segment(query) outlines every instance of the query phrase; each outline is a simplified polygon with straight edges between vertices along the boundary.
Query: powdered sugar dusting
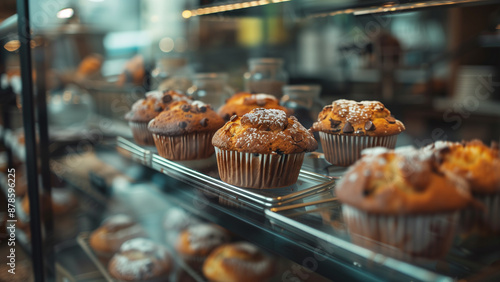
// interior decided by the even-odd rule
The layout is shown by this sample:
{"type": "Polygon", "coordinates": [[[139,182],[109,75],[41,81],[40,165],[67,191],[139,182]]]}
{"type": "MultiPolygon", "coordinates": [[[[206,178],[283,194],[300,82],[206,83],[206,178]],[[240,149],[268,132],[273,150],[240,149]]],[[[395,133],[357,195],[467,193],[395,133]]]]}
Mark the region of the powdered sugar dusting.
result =
{"type": "Polygon", "coordinates": [[[163,97],[163,92],[159,91],[150,91],[145,94],[146,98],[150,99],[154,99],[159,100],[163,97]]]}
{"type": "Polygon", "coordinates": [[[103,223],[103,225],[115,225],[113,226],[128,225],[134,223],[134,221],[130,216],[123,214],[119,214],[107,218],[103,223]]]}
{"type": "Polygon", "coordinates": [[[124,255],[120,254],[116,254],[114,257],[116,271],[122,275],[127,276],[132,276],[138,280],[146,278],[151,275],[151,268],[153,263],[151,258],[147,257],[140,259],[133,260],[124,255]]]}
{"type": "Polygon", "coordinates": [[[148,252],[152,253],[158,249],[158,246],[152,241],[148,239],[144,238],[135,238],[124,242],[120,248],[121,253],[122,252],[131,251],[133,250],[147,253],[148,252]]]}
{"type": "Polygon", "coordinates": [[[286,114],[284,111],[276,109],[266,109],[258,108],[242,116],[242,123],[249,123],[253,125],[259,125],[263,124],[271,126],[275,126],[280,128],[284,128],[287,123],[287,119],[286,114]]]}
{"type": "Polygon", "coordinates": [[[373,111],[380,111],[384,109],[383,104],[377,101],[364,101],[358,102],[351,100],[340,99],[333,102],[332,105],[336,110],[339,116],[352,123],[357,123],[363,120],[370,120],[372,117],[373,111]]]}
{"type": "Polygon", "coordinates": [[[224,230],[217,226],[212,224],[198,224],[190,226],[187,230],[189,242],[192,248],[196,250],[203,248],[211,248],[226,242],[228,241],[228,237],[224,230]]]}

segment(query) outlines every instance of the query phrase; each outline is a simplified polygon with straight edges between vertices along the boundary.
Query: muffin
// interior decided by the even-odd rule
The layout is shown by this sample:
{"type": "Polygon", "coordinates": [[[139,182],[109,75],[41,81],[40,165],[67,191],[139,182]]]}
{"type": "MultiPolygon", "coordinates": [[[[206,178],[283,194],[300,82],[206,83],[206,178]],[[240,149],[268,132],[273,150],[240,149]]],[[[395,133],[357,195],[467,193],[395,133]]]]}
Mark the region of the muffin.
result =
{"type": "Polygon", "coordinates": [[[294,184],[297,180],[304,157],[305,152],[314,151],[318,146],[312,134],[301,125],[296,118],[292,116],[288,118],[283,110],[258,108],[240,117],[234,116],[220,129],[215,133],[212,143],[215,147],[220,178],[224,182],[242,187],[261,189],[283,187],[294,184]]]}
{"type": "Polygon", "coordinates": [[[252,94],[244,92],[234,94],[231,98],[227,99],[225,104],[219,108],[218,113],[225,121],[229,121],[230,118],[234,115],[241,116],[247,113],[256,108],[277,109],[285,111],[289,116],[292,112],[290,110],[282,106],[280,106],[279,101],[276,97],[266,94],[252,94]]]}
{"type": "Polygon", "coordinates": [[[132,131],[135,142],[140,145],[154,145],[154,140],[151,133],[147,130],[148,123],[163,111],[171,106],[171,105],[190,101],[188,97],[182,94],[172,91],[161,92],[159,91],[152,91],[147,93],[145,98],[139,100],[133,104],[131,110],[125,115],[125,119],[128,121],[132,131]]]}
{"type": "Polygon", "coordinates": [[[360,156],[361,151],[365,148],[382,146],[380,147],[394,148],[396,143],[397,135],[406,129],[404,125],[398,120],[391,116],[390,111],[384,107],[382,103],[375,101],[365,101],[359,102],[341,99],[335,101],[330,105],[323,108],[318,117],[318,121],[313,124],[312,131],[318,131],[326,160],[334,165],[344,166],[348,166],[355,162],[360,156]]]}
{"type": "Polygon", "coordinates": [[[271,257],[265,254],[255,246],[246,242],[237,242],[223,245],[215,249],[205,261],[203,267],[203,274],[208,280],[216,282],[242,282],[267,281],[275,273],[275,262],[271,257]]]}
{"type": "Polygon", "coordinates": [[[422,257],[427,258],[438,258],[444,256],[450,247],[458,222],[459,211],[465,209],[472,201],[467,183],[461,178],[451,173],[440,169],[430,155],[409,147],[395,151],[382,148],[375,148],[365,151],[365,155],[348,170],[336,187],[336,195],[341,202],[343,215],[353,242],[373,250],[402,258],[422,257]]]}
{"type": "Polygon", "coordinates": [[[172,261],[169,254],[164,247],[148,239],[142,238],[137,238],[126,241],[122,244],[118,253],[115,254],[110,261],[108,266],[109,274],[120,281],[146,281],[150,282],[155,281],[169,281],[168,276],[172,268],[172,261]]]}
{"type": "Polygon", "coordinates": [[[92,249],[101,257],[110,257],[119,250],[120,246],[126,241],[131,239],[145,236],[145,233],[142,227],[134,221],[130,216],[119,214],[110,217],[105,220],[98,229],[91,233],[89,240],[89,243],[92,249]]]}
{"type": "Polygon", "coordinates": [[[185,160],[204,159],[209,157],[214,153],[214,149],[211,143],[212,136],[224,123],[223,119],[208,105],[200,101],[196,101],[189,104],[178,104],[163,112],[151,121],[148,126],[149,131],[152,133],[156,147],[160,156],[172,160],[185,160]]]}
{"type": "Polygon", "coordinates": [[[487,233],[492,232],[496,233],[500,232],[500,154],[498,144],[494,143],[489,147],[479,140],[471,140],[473,141],[460,143],[444,142],[435,143],[427,148],[435,149],[441,169],[452,172],[464,178],[469,184],[473,197],[484,205],[485,210],[481,210],[470,208],[464,213],[462,220],[466,227],[478,227],[487,233]]]}
{"type": "Polygon", "coordinates": [[[175,249],[185,262],[195,268],[200,268],[203,262],[213,249],[225,243],[229,242],[229,235],[227,231],[218,225],[206,223],[200,223],[202,224],[191,225],[179,234],[179,236],[175,246],[175,249]]]}

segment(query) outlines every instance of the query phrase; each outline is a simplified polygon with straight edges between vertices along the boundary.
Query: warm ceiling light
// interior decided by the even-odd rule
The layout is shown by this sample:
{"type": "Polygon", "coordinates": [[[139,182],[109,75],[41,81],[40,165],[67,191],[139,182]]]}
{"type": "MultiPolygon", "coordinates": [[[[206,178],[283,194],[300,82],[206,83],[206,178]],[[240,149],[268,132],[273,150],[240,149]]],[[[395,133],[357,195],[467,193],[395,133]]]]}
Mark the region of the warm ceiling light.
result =
{"type": "Polygon", "coordinates": [[[184,10],[182,13],[182,17],[186,19],[190,18],[192,16],[192,12],[189,10],[184,10]]]}
{"type": "Polygon", "coordinates": [[[72,17],[74,14],[74,10],[71,8],[66,8],[57,12],[57,18],[63,19],[67,19],[72,17]]]}
{"type": "Polygon", "coordinates": [[[9,40],[4,46],[5,49],[10,52],[13,52],[19,49],[20,45],[20,41],[18,40],[9,40]]]}

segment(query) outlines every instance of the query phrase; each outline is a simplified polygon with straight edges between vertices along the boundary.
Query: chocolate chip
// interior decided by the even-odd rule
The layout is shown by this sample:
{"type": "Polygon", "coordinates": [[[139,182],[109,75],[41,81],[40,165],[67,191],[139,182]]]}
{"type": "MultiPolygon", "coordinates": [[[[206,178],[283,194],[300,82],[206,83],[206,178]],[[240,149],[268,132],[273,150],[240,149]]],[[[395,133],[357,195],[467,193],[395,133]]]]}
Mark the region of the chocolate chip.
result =
{"type": "Polygon", "coordinates": [[[332,130],[330,131],[336,133],[334,132],[339,132],[342,130],[340,128],[336,128],[334,129],[330,129],[332,130]]]}
{"type": "Polygon", "coordinates": [[[368,196],[373,193],[373,192],[372,188],[371,190],[363,190],[363,196],[367,197],[368,196]]]}
{"type": "Polygon", "coordinates": [[[226,113],[223,118],[225,119],[223,120],[227,120],[226,121],[230,119],[231,116],[227,113],[226,113]]]}
{"type": "Polygon", "coordinates": [[[232,115],[234,116],[230,116],[232,117],[228,120],[232,122],[233,121],[239,117],[236,115],[232,115]]]}
{"type": "Polygon", "coordinates": [[[253,153],[254,158],[255,157],[259,157],[259,153],[253,153]]]}
{"type": "Polygon", "coordinates": [[[364,126],[364,129],[367,131],[375,130],[375,127],[372,121],[367,121],[364,126]]]}
{"type": "Polygon", "coordinates": [[[178,126],[183,129],[187,127],[187,123],[183,121],[184,122],[179,122],[178,126]]]}
{"type": "Polygon", "coordinates": [[[199,109],[199,110],[201,113],[205,113],[207,111],[207,107],[205,106],[201,106],[199,109]]]}
{"type": "Polygon", "coordinates": [[[354,128],[352,126],[350,122],[346,122],[346,123],[343,129],[343,133],[352,133],[354,132],[354,128]]]}
{"type": "Polygon", "coordinates": [[[186,118],[190,118],[194,117],[190,114],[185,115],[186,118]]]}
{"type": "Polygon", "coordinates": [[[159,112],[163,111],[163,108],[160,106],[156,106],[154,110],[157,112],[159,112]]]}
{"type": "Polygon", "coordinates": [[[203,118],[200,122],[200,124],[204,127],[206,127],[208,124],[208,118],[203,118]]]}
{"type": "Polygon", "coordinates": [[[365,135],[365,132],[362,130],[356,130],[358,131],[354,132],[354,134],[359,135],[365,135]]]}
{"type": "Polygon", "coordinates": [[[185,104],[181,106],[181,108],[184,112],[188,112],[191,108],[191,106],[187,104],[185,104]]]}
{"type": "Polygon", "coordinates": [[[279,149],[276,149],[275,153],[279,155],[283,155],[284,152],[282,151],[278,148],[279,149]]]}
{"type": "Polygon", "coordinates": [[[394,124],[396,121],[397,120],[393,117],[392,116],[384,118],[388,121],[386,122],[389,122],[390,124],[394,124]]]}
{"type": "Polygon", "coordinates": [[[334,120],[331,118],[329,118],[330,123],[331,127],[332,128],[336,127],[341,124],[341,121],[335,120],[334,120]]]}
{"type": "Polygon", "coordinates": [[[166,96],[165,94],[162,98],[162,101],[165,103],[170,103],[172,100],[172,96],[168,94],[166,96]]]}
{"type": "Polygon", "coordinates": [[[256,104],[258,104],[256,105],[263,107],[261,106],[265,106],[266,102],[265,100],[257,100],[256,104]]]}

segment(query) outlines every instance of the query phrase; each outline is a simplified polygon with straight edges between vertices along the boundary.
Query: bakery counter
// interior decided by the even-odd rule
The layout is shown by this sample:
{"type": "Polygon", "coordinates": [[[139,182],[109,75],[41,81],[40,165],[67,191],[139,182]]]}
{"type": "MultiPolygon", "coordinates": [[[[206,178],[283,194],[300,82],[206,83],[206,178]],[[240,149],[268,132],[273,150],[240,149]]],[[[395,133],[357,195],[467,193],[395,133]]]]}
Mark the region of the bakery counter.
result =
{"type": "Polygon", "coordinates": [[[357,267],[353,262],[334,255],[326,255],[317,247],[314,239],[300,236],[295,232],[278,226],[268,219],[262,210],[238,206],[220,199],[218,195],[197,189],[196,185],[185,183],[167,175],[158,172],[116,153],[115,144],[98,147],[94,152],[88,152],[84,154],[66,155],[51,161],[63,168],[72,168],[59,171],[61,177],[71,183],[81,195],[81,205],[89,205],[87,198],[94,198],[99,194],[97,202],[105,205],[96,204],[88,209],[89,213],[85,222],[78,224],[79,232],[93,232],[104,218],[114,214],[125,213],[134,217],[148,230],[148,234],[154,241],[163,242],[166,232],[161,226],[165,212],[172,207],[180,208],[204,221],[220,225],[242,240],[248,241],[270,252],[294,261],[298,266],[283,271],[284,277],[297,277],[299,266],[308,267],[309,258],[318,258],[313,271],[326,277],[341,277],[345,279],[375,280],[379,279],[357,267]],[[89,164],[88,159],[94,160],[89,164]]]}

